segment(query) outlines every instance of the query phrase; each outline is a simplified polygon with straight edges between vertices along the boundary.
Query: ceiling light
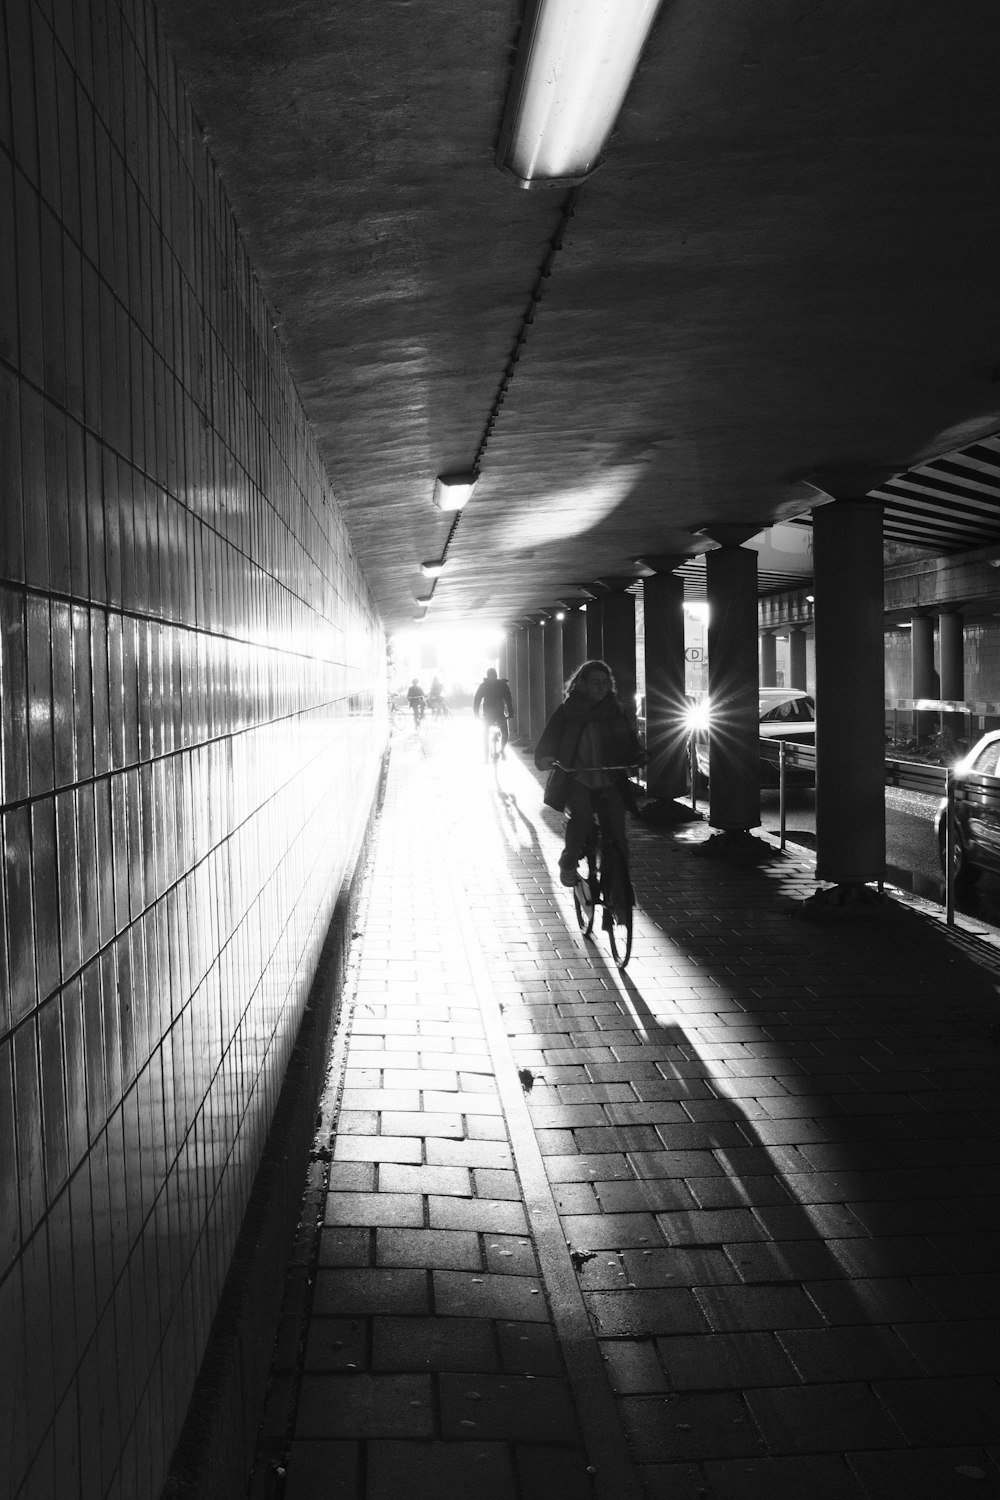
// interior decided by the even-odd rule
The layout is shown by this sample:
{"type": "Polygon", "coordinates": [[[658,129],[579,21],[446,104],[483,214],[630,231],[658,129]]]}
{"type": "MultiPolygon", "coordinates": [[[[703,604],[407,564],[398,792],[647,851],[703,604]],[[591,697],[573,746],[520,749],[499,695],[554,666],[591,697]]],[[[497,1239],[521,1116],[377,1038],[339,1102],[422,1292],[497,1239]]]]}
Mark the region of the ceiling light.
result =
{"type": "Polygon", "coordinates": [[[433,589],[425,594],[416,596],[417,604],[426,608],[433,600],[434,596],[433,589]]]}
{"type": "Polygon", "coordinates": [[[444,559],[430,559],[422,562],[420,566],[421,573],[426,577],[435,578],[441,575],[444,570],[446,563],[444,559]]]}
{"type": "Polygon", "coordinates": [[[478,475],[471,473],[457,473],[453,474],[438,476],[435,482],[434,502],[442,512],[460,511],[470,498],[477,482],[478,475]]]}
{"type": "Polygon", "coordinates": [[[558,621],[563,621],[565,618],[565,611],[560,610],[555,613],[555,619],[558,621]]]}
{"type": "Polygon", "coordinates": [[[593,170],[618,115],[661,0],[531,0],[524,22],[497,153],[498,164],[512,173],[526,187],[539,180],[579,181],[593,170]]]}

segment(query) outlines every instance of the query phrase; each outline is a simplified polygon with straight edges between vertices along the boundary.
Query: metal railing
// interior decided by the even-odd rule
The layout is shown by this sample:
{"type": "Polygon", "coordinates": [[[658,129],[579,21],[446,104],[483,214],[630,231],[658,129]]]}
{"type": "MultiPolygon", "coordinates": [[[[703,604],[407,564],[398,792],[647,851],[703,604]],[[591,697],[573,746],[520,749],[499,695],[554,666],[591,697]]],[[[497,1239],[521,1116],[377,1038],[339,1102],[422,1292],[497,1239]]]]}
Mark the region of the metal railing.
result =
{"type": "MultiPolygon", "coordinates": [[[[887,758],[885,762],[885,785],[946,800],[947,814],[944,820],[945,846],[944,851],[945,909],[946,923],[951,926],[955,921],[955,891],[956,879],[954,843],[957,805],[966,803],[1000,819],[1000,777],[968,772],[957,778],[953,767],[887,758]]],[[[778,766],[779,792],[779,834],[781,850],[786,846],[786,808],[787,768],[794,767],[815,770],[816,759],[815,746],[763,738],[760,742],[760,758],[778,766]]]]}

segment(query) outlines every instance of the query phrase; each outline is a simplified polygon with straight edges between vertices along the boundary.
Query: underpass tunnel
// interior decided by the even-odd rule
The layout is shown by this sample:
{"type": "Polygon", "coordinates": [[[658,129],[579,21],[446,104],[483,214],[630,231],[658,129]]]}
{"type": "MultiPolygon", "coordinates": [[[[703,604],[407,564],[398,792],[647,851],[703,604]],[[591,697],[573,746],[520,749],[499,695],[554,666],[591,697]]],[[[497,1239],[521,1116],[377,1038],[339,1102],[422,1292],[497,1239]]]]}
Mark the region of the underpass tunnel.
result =
{"type": "MultiPolygon", "coordinates": [[[[186,1460],[231,1477],[255,1442],[288,1256],[289,1219],[294,1220],[384,787],[391,739],[385,629],[283,350],[278,315],[264,294],[208,144],[151,6],[11,0],[4,8],[0,68],[0,1204],[0,1487],[13,1497],[183,1495],[175,1454],[200,1379],[225,1410],[220,1448],[187,1429],[186,1460]],[[237,1250],[249,1227],[256,1258],[242,1276],[237,1250]]],[[[834,770],[820,773],[819,879],[858,884],[882,878],[876,819],[848,817],[861,784],[869,802],[880,784],[884,701],[880,501],[843,493],[816,508],[817,756],[836,755],[851,724],[850,784],[834,770]]],[[[588,656],[605,656],[635,698],[634,578],[591,579],[566,617],[509,621],[500,670],[514,685],[518,737],[530,744],[558,699],[560,679],[588,656]]],[[[669,556],[644,568],[650,796],[674,803],[684,792],[682,586],[669,556]]],[[[739,576],[708,590],[739,601],[740,619],[716,652],[722,698],[746,699],[756,676],[756,585],[741,546],[721,546],[739,576]]],[[[741,725],[712,765],[714,827],[751,833],[756,733],[741,725]]],[[[958,685],[954,633],[942,644],[951,687],[958,685]]]]}

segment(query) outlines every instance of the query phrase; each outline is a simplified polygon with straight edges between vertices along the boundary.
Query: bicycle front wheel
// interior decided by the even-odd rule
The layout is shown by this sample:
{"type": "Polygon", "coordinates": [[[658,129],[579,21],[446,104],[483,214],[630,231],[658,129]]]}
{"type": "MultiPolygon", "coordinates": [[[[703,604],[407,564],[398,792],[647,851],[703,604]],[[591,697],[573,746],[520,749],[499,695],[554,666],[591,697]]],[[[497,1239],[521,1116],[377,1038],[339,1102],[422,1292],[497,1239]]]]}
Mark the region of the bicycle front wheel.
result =
{"type": "Polygon", "coordinates": [[[626,861],[620,850],[612,844],[605,847],[602,869],[605,915],[604,924],[606,928],[613,957],[619,970],[623,970],[627,964],[631,954],[633,930],[633,895],[626,861]]]}

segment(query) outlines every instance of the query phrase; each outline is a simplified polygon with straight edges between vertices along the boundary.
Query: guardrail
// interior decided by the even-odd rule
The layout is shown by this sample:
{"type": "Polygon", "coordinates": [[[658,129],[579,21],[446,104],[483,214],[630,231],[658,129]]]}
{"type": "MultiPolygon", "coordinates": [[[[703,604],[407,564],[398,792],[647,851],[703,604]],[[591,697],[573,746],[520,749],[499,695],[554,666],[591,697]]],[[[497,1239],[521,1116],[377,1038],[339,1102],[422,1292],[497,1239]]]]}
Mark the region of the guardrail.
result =
{"type": "MultiPolygon", "coordinates": [[[[1000,818],[1000,777],[969,772],[957,777],[953,768],[921,762],[887,759],[885,763],[885,785],[946,800],[944,864],[946,924],[955,925],[955,855],[956,806],[967,804],[1000,818]]],[[[760,758],[778,766],[779,786],[779,823],[780,847],[784,849],[786,842],[786,804],[787,768],[791,766],[815,769],[815,746],[763,738],[760,742],[760,758]]]]}

